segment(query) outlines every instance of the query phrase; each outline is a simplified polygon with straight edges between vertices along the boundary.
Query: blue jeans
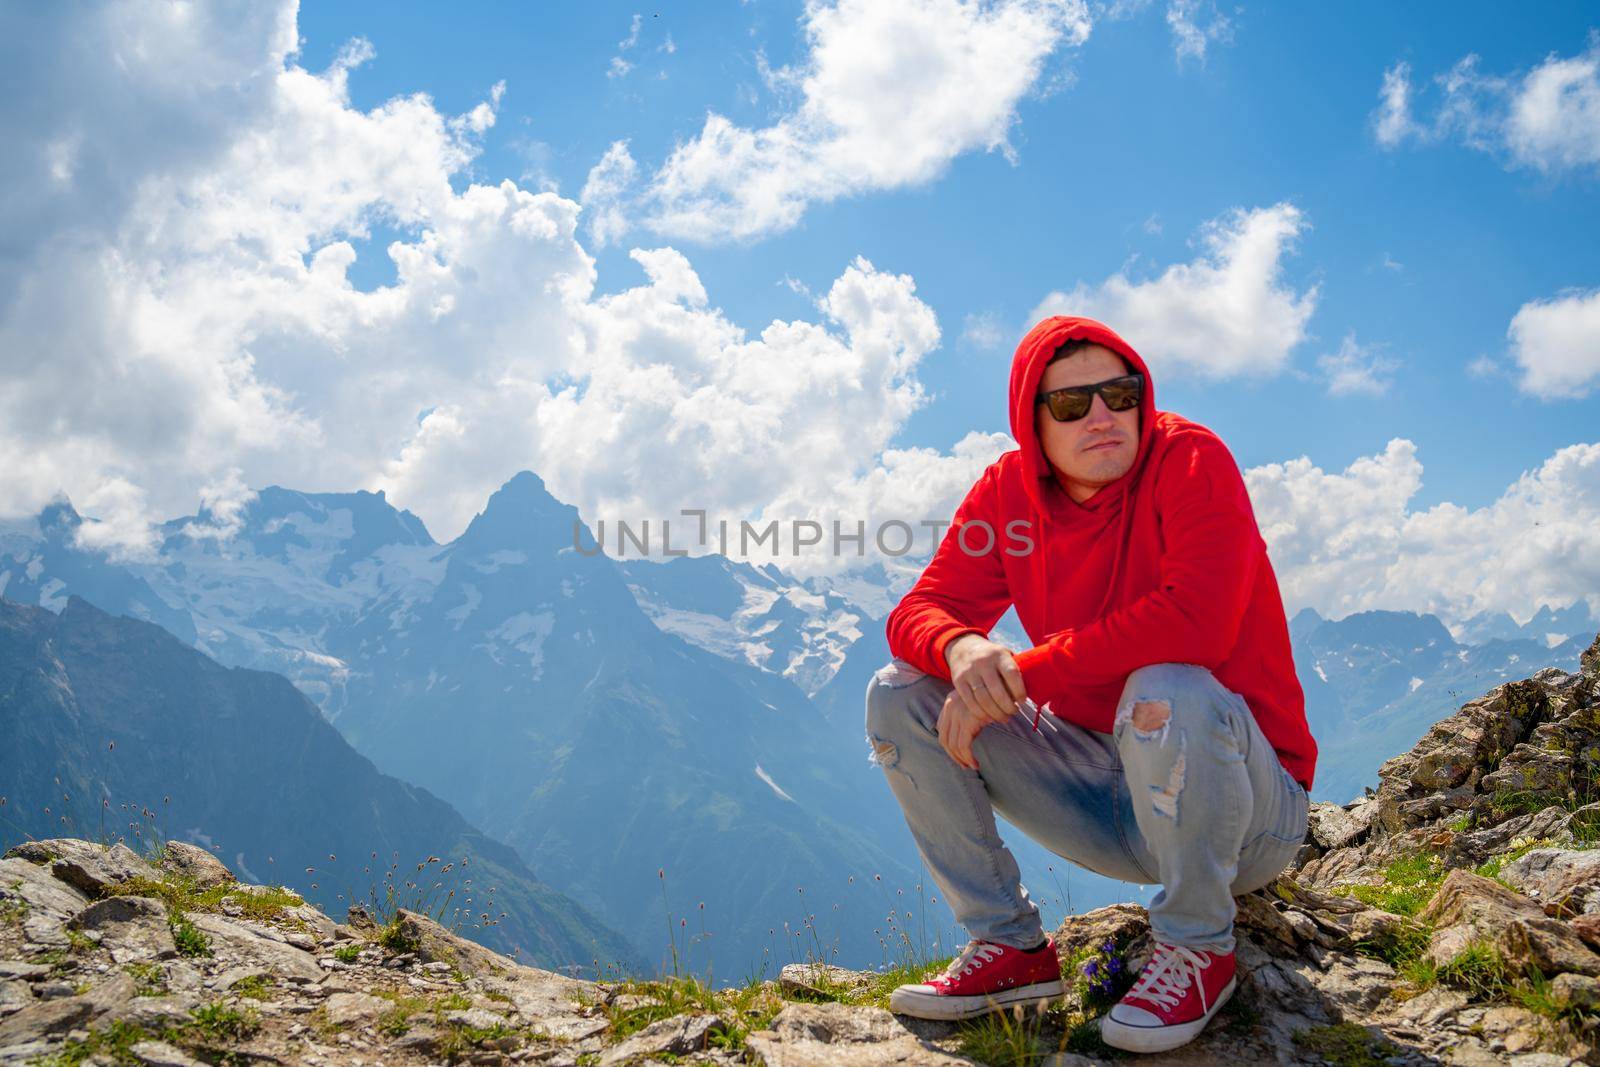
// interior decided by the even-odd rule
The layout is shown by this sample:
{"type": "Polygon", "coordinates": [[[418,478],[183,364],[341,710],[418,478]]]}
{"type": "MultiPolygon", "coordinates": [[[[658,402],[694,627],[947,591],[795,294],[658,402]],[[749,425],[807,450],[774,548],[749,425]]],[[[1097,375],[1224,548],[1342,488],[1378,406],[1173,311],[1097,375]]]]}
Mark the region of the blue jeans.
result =
{"type": "Polygon", "coordinates": [[[1023,714],[983,728],[972,744],[977,771],[958,765],[938,742],[937,719],[952,685],[897,658],[875,674],[866,695],[866,726],[872,761],[882,767],[923,858],[957,918],[974,938],[1026,949],[1043,939],[1040,913],[1021,884],[1018,865],[996,831],[996,812],[1054,853],[1094,872],[1125,881],[1162,886],[1147,908],[1153,933],[1167,942],[1221,953],[1233,950],[1234,896],[1267,884],[1290,863],[1306,834],[1309,797],[1282,765],[1242,697],[1223,686],[1208,669],[1170,662],[1142,667],[1128,675],[1111,735],[1053,718],[1036,733],[1023,714]]]}

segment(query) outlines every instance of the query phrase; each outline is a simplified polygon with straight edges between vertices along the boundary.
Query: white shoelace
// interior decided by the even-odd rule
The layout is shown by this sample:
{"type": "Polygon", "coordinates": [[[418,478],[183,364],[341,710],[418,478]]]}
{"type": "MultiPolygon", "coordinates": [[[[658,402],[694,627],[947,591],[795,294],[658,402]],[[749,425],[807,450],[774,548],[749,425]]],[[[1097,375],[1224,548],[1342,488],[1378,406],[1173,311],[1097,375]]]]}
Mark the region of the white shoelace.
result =
{"type": "Polygon", "coordinates": [[[946,969],[945,975],[952,979],[965,975],[1002,954],[1000,946],[977,940],[971,940],[960,955],[951,962],[946,969]]]}
{"type": "Polygon", "coordinates": [[[1196,985],[1200,993],[1202,1013],[1208,1010],[1204,986],[1198,979],[1206,963],[1195,951],[1186,947],[1157,942],[1155,953],[1140,978],[1126,996],[1146,999],[1170,1010],[1185,993],[1191,984],[1196,985]]]}

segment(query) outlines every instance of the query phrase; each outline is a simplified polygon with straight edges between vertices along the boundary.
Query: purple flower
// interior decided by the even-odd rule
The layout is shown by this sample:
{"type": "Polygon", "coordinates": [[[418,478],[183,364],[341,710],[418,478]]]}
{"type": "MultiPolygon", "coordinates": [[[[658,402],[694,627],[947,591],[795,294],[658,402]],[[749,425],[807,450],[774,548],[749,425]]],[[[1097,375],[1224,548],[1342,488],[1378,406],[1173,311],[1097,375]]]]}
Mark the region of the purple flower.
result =
{"type": "Polygon", "coordinates": [[[1115,943],[1109,940],[1102,945],[1102,951],[1109,955],[1115,952],[1115,943]]]}
{"type": "Polygon", "coordinates": [[[1120,959],[1112,958],[1107,962],[1106,969],[1113,975],[1120,973],[1121,967],[1120,959]]]}
{"type": "Polygon", "coordinates": [[[1098,987],[1101,993],[1108,996],[1111,994],[1113,987],[1112,982],[1108,979],[1101,983],[1098,987]]]}
{"type": "Polygon", "coordinates": [[[1096,975],[1098,971],[1097,961],[1091,960],[1082,968],[1082,973],[1088,978],[1093,979],[1096,975]]]}

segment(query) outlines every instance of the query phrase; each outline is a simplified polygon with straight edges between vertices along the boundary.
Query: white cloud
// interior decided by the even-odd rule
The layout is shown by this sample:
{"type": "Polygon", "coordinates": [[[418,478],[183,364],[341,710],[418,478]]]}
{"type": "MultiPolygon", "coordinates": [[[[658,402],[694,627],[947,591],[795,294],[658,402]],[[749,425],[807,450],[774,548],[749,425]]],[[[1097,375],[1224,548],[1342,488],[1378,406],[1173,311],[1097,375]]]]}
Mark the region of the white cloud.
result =
{"type": "Polygon", "coordinates": [[[1512,356],[1523,372],[1519,385],[1524,391],[1547,399],[1584,397],[1600,382],[1600,289],[1586,291],[1572,290],[1551,299],[1530,302],[1522,306],[1514,316],[1508,329],[1512,356]]]}
{"type": "Polygon", "coordinates": [[[1358,459],[1341,473],[1327,473],[1305,458],[1253,468],[1245,473],[1253,503],[1290,615],[1308,605],[1332,617],[1370,609],[1433,611],[1450,623],[1483,611],[1506,611],[1524,622],[1542,605],[1565,607],[1582,595],[1600,612],[1600,520],[1600,444],[1579,444],[1560,449],[1537,469],[1524,474],[1489,505],[1473,510],[1445,502],[1424,510],[1412,510],[1409,503],[1421,487],[1423,470],[1414,443],[1397,437],[1379,454],[1358,459]]]}
{"type": "Polygon", "coordinates": [[[1226,43],[1231,41],[1232,29],[1231,23],[1216,7],[1215,3],[1207,0],[1170,0],[1166,13],[1166,19],[1174,37],[1176,56],[1179,62],[1191,58],[1204,62],[1209,44],[1213,42],[1226,43]]]}
{"type": "MultiPolygon", "coordinates": [[[[29,55],[35,79],[64,89],[0,120],[8,168],[1,211],[30,198],[38,209],[1,253],[14,291],[0,318],[0,505],[10,516],[34,513],[61,489],[90,516],[84,542],[137,555],[152,550],[151,522],[206,507],[197,536],[225,536],[252,487],[275,483],[310,491],[384,488],[444,539],[454,535],[513,472],[531,468],[586,515],[671,514],[692,502],[738,517],[774,508],[839,508],[887,491],[886,462],[947,493],[930,505],[947,513],[998,449],[909,456],[884,450],[925,397],[915,371],[941,334],[911,279],[859,259],[846,265],[805,320],[775,321],[751,335],[717,309],[687,258],[669,247],[633,250],[644,284],[597,299],[595,262],[579,239],[580,205],[553,193],[464,181],[504,89],[498,85],[462,116],[443,115],[420,93],[363,112],[350,106],[348,82],[373,50],[357,40],[320,74],[293,62],[293,4],[239,25],[235,41],[204,19],[172,22],[167,8],[32,16],[34,37],[58,45],[29,55]],[[145,40],[144,17],[160,32],[151,66],[132,61],[76,90],[60,63],[105,73],[77,45],[145,40]],[[112,127],[132,120],[120,99],[162,100],[175,144],[160,152],[112,127]],[[347,275],[360,256],[390,257],[396,280],[365,293],[347,275]],[[50,148],[68,128],[86,145],[67,165],[50,148]],[[375,222],[402,234],[382,249],[370,242],[375,222]]],[[[610,201],[630,178],[626,144],[617,145],[584,192],[602,236],[610,201]]]]}
{"type": "Polygon", "coordinates": [[[1380,106],[1373,114],[1374,134],[1379,144],[1386,148],[1396,147],[1408,138],[1423,132],[1416,124],[1412,116],[1411,105],[1412,90],[1409,64],[1401,62],[1385,71],[1380,96],[1380,106]]]}
{"type": "Polygon", "coordinates": [[[965,319],[962,337],[965,342],[974,348],[985,350],[998,350],[1004,348],[1009,340],[1019,340],[1021,335],[1013,339],[998,315],[992,312],[986,312],[981,314],[968,314],[965,319]]]}
{"type": "Polygon", "coordinates": [[[637,179],[637,166],[630,153],[626,139],[612,143],[599,162],[590,170],[579,199],[589,217],[589,234],[596,245],[602,247],[623,235],[629,226],[625,211],[628,196],[637,179]]]}
{"type": "Polygon", "coordinates": [[[1439,103],[1432,120],[1420,121],[1412,114],[1416,97],[1409,65],[1400,62],[1385,72],[1378,109],[1373,114],[1374,135],[1381,146],[1392,149],[1408,140],[1432,142],[1453,138],[1472,148],[1499,156],[1508,164],[1554,174],[1600,167],[1600,32],[1594,32],[1584,53],[1569,58],[1551,55],[1527,73],[1499,76],[1482,74],[1479,56],[1468,54],[1448,71],[1433,78],[1439,103]]]}
{"type": "Polygon", "coordinates": [[[800,99],[773,126],[747,129],[712,111],[698,136],[677,146],[649,184],[647,222],[659,234],[705,241],[750,239],[794,227],[811,203],[924,183],[940,175],[959,154],[979,149],[1013,154],[1008,137],[1020,101],[1038,80],[1046,58],[1062,44],[1082,44],[1091,26],[1083,0],[878,0],[837,0],[808,4],[803,20],[808,49],[797,67],[767,72],[770,86],[800,99]]]}
{"type": "Polygon", "coordinates": [[[1373,344],[1360,345],[1352,332],[1344,338],[1337,353],[1318,356],[1317,364],[1330,395],[1337,396],[1356,394],[1380,395],[1386,392],[1392,383],[1391,375],[1399,366],[1399,362],[1381,353],[1381,346],[1373,344]]]}
{"type": "Polygon", "coordinates": [[[1080,283],[1072,292],[1051,292],[1034,310],[1031,321],[1053,314],[1082,314],[1104,321],[1133,344],[1152,366],[1153,373],[1186,373],[1215,380],[1247,373],[1274,373],[1285,367],[1290,351],[1306,337],[1306,325],[1316,305],[1317,286],[1298,293],[1281,278],[1281,261],[1308,223],[1293,204],[1281,203],[1268,208],[1238,209],[1203,226],[1200,237],[1205,253],[1189,263],[1171,265],[1156,278],[1136,282],[1120,272],[1094,286],[1080,283]]]}
{"type": "MultiPolygon", "coordinates": [[[[1180,68],[1186,59],[1194,59],[1203,64],[1210,44],[1232,42],[1232,23],[1219,9],[1213,0],[1168,0],[1165,9],[1165,20],[1171,32],[1175,56],[1180,68]]],[[[1095,19],[1122,20],[1143,14],[1151,5],[1151,0],[1099,0],[1091,5],[1095,19]]]]}

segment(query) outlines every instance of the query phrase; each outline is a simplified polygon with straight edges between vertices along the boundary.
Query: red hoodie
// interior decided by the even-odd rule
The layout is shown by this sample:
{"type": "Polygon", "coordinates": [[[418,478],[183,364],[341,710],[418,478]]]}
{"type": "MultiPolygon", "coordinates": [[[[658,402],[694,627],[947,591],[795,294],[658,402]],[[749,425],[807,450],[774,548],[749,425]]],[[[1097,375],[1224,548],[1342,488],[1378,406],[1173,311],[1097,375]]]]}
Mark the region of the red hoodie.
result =
{"type": "Polygon", "coordinates": [[[1143,665],[1172,662],[1202,665],[1244,699],[1290,775],[1311,791],[1317,748],[1306,721],[1303,692],[1295,672],[1282,600],[1240,471],[1229,450],[1210,429],[1171,412],[1156,411],[1150,370],[1136,351],[1114,332],[1095,320],[1057,315],[1035,325],[1016,350],[1010,378],[1011,431],[1019,446],[990,464],[967,494],[924,572],[887,618],[890,653],[948,681],[945,645],[965,632],[986,636],[1012,603],[1034,647],[1015,655],[1029,697],[1064,720],[1109,733],[1127,675],[1143,665]],[[1064,340],[1086,338],[1122,355],[1145,378],[1138,455],[1129,471],[1080,504],[1070,498],[1035,434],[1035,396],[1047,362],[1064,340]],[[977,526],[962,545],[957,536],[962,523],[984,520],[993,537],[977,526]],[[1030,524],[1009,537],[1007,524],[1016,519],[1030,524]]]}

